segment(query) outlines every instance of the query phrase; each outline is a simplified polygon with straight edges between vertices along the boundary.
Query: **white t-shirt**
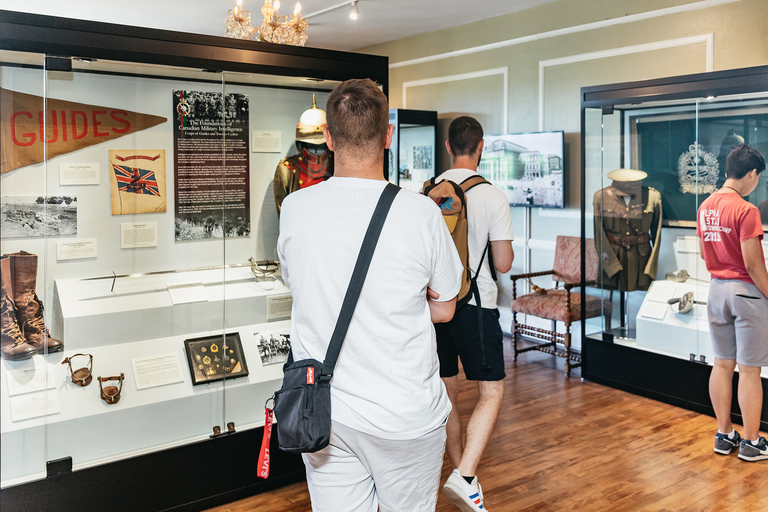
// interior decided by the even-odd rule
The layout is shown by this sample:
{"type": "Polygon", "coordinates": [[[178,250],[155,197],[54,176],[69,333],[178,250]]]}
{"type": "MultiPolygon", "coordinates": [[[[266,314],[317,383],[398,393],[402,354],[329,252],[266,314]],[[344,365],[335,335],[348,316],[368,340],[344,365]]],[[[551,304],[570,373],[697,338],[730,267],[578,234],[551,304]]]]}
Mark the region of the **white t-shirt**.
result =
{"type": "MultiPolygon", "coordinates": [[[[459,291],[462,266],[438,207],[425,196],[401,191],[395,199],[383,228],[357,305],[335,369],[331,387],[333,420],[364,433],[388,439],[414,439],[439,427],[448,415],[451,407],[439,374],[435,335],[426,298],[428,287],[437,292],[442,300],[451,300],[459,291]]],[[[323,361],[364,235],[376,204],[387,182],[367,179],[332,177],[327,181],[290,194],[282,204],[277,251],[281,262],[283,279],[290,285],[293,296],[291,343],[295,360],[310,358],[323,361]]]]}
{"type": "MultiPolygon", "coordinates": [[[[473,274],[477,270],[480,259],[488,241],[498,241],[513,240],[511,213],[507,197],[494,186],[482,184],[472,188],[467,193],[467,210],[469,263],[473,274]]],[[[493,280],[486,253],[477,282],[483,308],[496,309],[498,289],[496,284],[493,280]]],[[[458,184],[470,177],[475,176],[476,172],[469,169],[448,169],[437,177],[436,182],[448,179],[458,184]]],[[[476,305],[473,297],[468,304],[476,305]]]]}

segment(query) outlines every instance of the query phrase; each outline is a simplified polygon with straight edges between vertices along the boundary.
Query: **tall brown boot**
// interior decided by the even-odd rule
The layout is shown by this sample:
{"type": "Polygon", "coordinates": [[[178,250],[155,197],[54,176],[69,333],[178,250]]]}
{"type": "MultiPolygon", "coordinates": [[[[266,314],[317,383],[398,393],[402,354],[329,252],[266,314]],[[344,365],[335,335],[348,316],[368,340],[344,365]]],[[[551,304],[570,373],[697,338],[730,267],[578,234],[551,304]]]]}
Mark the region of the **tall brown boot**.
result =
{"type": "Polygon", "coordinates": [[[37,255],[23,251],[8,255],[10,259],[11,275],[14,300],[19,312],[18,322],[27,341],[39,353],[49,353],[61,351],[64,347],[62,342],[51,337],[49,332],[45,325],[42,301],[36,296],[37,255]]]}
{"type": "Polygon", "coordinates": [[[5,359],[12,360],[22,360],[31,358],[37,352],[35,348],[28,344],[17,323],[17,310],[13,300],[12,286],[9,257],[4,256],[0,258],[0,356],[5,359]]]}

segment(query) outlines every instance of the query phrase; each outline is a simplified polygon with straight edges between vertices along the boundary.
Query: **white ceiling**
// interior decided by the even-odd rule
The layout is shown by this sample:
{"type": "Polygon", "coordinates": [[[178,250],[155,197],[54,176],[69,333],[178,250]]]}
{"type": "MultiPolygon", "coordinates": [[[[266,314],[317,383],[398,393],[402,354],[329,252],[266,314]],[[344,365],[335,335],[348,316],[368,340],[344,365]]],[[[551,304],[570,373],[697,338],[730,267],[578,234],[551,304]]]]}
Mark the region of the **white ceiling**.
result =
{"type": "MultiPolygon", "coordinates": [[[[309,39],[306,46],[342,50],[351,50],[375,44],[451,27],[529,8],[557,0],[359,0],[359,19],[354,22],[348,18],[351,2],[342,3],[338,0],[302,0],[302,13],[309,18],[309,39]],[[310,15],[334,6],[340,8],[315,16],[310,15]]],[[[186,32],[214,35],[224,35],[224,20],[229,9],[235,6],[234,0],[0,0],[0,9],[35,13],[186,32]]],[[[243,0],[243,8],[251,10],[254,25],[260,24],[262,0],[243,0]]],[[[282,13],[292,13],[295,0],[283,0],[282,13]]]]}

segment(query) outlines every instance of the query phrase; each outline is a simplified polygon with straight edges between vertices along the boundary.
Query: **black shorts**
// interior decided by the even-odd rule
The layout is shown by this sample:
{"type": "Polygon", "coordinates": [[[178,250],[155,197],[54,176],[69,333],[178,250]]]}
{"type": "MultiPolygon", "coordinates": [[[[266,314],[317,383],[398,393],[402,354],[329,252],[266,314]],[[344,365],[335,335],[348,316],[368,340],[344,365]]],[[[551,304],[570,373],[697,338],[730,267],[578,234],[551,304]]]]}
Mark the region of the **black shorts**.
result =
{"type": "Polygon", "coordinates": [[[486,365],[491,368],[488,372],[482,370],[482,354],[480,348],[477,307],[472,305],[466,305],[456,312],[452,320],[446,323],[435,324],[437,343],[437,349],[440,365],[440,377],[452,377],[458,374],[459,368],[458,362],[460,357],[467,380],[480,381],[498,381],[505,378],[503,350],[503,335],[499,322],[499,310],[482,308],[486,365]]]}

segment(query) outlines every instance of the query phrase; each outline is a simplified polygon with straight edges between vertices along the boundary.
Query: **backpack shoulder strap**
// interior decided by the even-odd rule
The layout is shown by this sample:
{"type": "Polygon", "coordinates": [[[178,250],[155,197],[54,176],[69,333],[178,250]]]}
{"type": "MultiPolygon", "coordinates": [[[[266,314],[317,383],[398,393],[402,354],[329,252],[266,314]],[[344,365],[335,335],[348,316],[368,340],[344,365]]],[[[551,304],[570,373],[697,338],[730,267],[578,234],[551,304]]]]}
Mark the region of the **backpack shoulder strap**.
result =
{"type": "Polygon", "coordinates": [[[463,192],[465,193],[475,186],[486,183],[487,184],[491,184],[486,179],[479,175],[475,175],[468,178],[461,182],[460,186],[463,192]]]}

